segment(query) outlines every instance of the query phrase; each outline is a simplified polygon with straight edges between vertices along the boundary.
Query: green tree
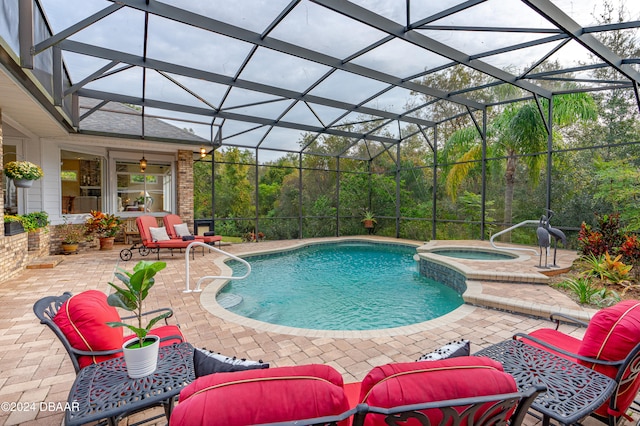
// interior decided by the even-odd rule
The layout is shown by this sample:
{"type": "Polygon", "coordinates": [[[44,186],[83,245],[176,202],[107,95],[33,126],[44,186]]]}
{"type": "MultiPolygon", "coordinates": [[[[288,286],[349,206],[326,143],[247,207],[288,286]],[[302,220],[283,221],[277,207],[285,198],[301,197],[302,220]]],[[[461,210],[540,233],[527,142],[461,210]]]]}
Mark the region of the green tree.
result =
{"type": "MultiPolygon", "coordinates": [[[[544,155],[531,155],[536,153],[544,154],[547,149],[547,132],[538,108],[534,102],[529,102],[519,106],[511,105],[492,121],[487,130],[487,147],[488,157],[505,157],[504,168],[505,189],[504,200],[504,221],[507,225],[511,223],[514,190],[518,165],[522,163],[526,166],[531,185],[536,187],[546,158],[544,155]]],[[[477,170],[480,164],[482,148],[480,138],[474,128],[463,128],[452,135],[447,142],[446,153],[463,152],[448,172],[446,185],[448,194],[455,200],[460,185],[467,177],[472,170],[477,170]]],[[[596,116],[596,108],[592,96],[581,93],[554,96],[553,109],[553,128],[555,132],[561,128],[573,124],[578,120],[594,120],[596,116]]],[[[560,133],[556,132],[553,139],[561,139],[560,133]]],[[[548,108],[548,102],[542,101],[543,109],[548,108]]]]}

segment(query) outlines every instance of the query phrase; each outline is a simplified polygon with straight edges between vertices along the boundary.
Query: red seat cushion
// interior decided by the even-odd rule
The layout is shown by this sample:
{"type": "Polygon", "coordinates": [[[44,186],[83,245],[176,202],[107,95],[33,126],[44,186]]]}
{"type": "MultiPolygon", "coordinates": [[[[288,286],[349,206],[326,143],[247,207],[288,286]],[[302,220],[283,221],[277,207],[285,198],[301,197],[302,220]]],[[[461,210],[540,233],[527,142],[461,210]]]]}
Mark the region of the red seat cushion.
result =
{"type": "MultiPolygon", "coordinates": [[[[561,332],[553,329],[543,328],[534,331],[528,334],[557,347],[565,350],[574,354],[577,354],[582,341],[581,340],[561,332]]],[[[545,347],[523,337],[522,336],[521,340],[526,343],[540,348],[547,351],[568,359],[576,363],[576,358],[551,350],[545,347]]]]}
{"type": "MultiPolygon", "coordinates": [[[[374,406],[386,408],[398,406],[453,399],[517,392],[517,386],[512,376],[504,372],[500,363],[485,357],[459,357],[444,360],[389,364],[373,368],[363,380],[361,388],[359,402],[374,406]]],[[[385,425],[384,416],[368,414],[364,425],[385,425]]],[[[430,418],[432,424],[437,424],[443,419],[439,410],[428,410],[424,413],[430,418]]],[[[483,410],[479,410],[476,415],[481,415],[483,410]]]]}
{"type": "MultiPolygon", "coordinates": [[[[62,306],[53,320],[70,342],[71,346],[79,350],[92,351],[100,351],[117,349],[122,346],[123,338],[123,331],[121,327],[114,328],[105,324],[110,321],[120,321],[120,317],[115,307],[109,306],[107,302],[107,295],[97,290],[89,290],[70,297],[62,306]]],[[[100,362],[119,355],[110,356],[82,356],[78,359],[81,369],[93,363],[100,362]]]]}
{"type": "MultiPolygon", "coordinates": [[[[179,403],[172,413],[170,421],[171,426],[203,425],[242,426],[254,424],[290,421],[302,419],[337,415],[349,410],[348,402],[343,390],[343,381],[341,376],[334,368],[324,365],[312,364],[307,365],[211,374],[199,378],[181,391],[179,403]]],[[[341,425],[347,425],[349,421],[344,421],[341,425]]]]}

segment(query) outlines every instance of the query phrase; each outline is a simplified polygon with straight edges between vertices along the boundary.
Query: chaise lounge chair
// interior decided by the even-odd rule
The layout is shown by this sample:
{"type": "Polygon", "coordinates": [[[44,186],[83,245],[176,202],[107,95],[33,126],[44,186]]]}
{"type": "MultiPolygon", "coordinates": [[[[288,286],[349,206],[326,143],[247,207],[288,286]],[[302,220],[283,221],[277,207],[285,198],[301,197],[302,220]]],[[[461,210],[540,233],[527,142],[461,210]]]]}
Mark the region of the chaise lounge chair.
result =
{"type": "Polygon", "coordinates": [[[638,404],[634,399],[640,387],[640,300],[627,300],[597,312],[588,324],[562,314],[553,314],[550,319],[556,322],[556,329],[542,328],[527,334],[516,334],[514,338],[520,339],[524,342],[554,353],[595,370],[615,380],[617,385],[614,395],[594,412],[591,416],[612,426],[617,425],[623,418],[628,418],[627,411],[634,404],[638,404]],[[588,327],[582,340],[558,331],[561,321],[588,327]]]}
{"type": "MultiPolygon", "coordinates": [[[[188,228],[187,224],[183,223],[182,219],[178,215],[172,214],[168,214],[163,217],[163,222],[168,234],[171,239],[181,239],[184,237],[188,237],[193,235],[188,228]]],[[[217,242],[221,244],[222,237],[215,235],[208,235],[202,236],[198,235],[194,235],[196,241],[201,241],[207,244],[213,245],[217,242]]]]}
{"type": "Polygon", "coordinates": [[[152,252],[156,253],[159,260],[160,249],[169,249],[173,257],[173,249],[186,249],[196,239],[186,240],[179,238],[171,238],[167,232],[166,227],[159,227],[155,217],[147,215],[136,217],[136,223],[141,239],[141,243],[133,244],[130,248],[121,250],[120,257],[122,260],[127,261],[131,259],[133,250],[137,248],[141,256],[146,256],[152,252]]]}

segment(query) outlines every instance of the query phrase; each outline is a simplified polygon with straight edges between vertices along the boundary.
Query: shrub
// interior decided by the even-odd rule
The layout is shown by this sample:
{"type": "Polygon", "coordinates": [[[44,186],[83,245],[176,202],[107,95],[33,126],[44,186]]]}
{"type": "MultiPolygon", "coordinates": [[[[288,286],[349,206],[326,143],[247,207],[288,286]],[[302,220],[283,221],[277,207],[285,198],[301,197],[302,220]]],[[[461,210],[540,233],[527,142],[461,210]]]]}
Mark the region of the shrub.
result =
{"type": "Polygon", "coordinates": [[[599,304],[607,298],[608,292],[606,288],[600,287],[593,283],[590,277],[580,277],[573,279],[569,279],[558,284],[558,287],[565,288],[572,292],[577,297],[579,304],[590,304],[592,303],[599,304]]]}

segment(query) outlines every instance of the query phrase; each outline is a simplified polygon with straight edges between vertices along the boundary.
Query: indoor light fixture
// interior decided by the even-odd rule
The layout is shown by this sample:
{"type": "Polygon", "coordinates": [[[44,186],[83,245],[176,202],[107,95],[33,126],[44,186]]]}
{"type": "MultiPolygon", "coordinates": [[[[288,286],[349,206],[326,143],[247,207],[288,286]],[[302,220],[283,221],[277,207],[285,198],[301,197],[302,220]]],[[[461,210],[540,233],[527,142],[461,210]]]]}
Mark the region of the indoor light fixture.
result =
{"type": "Polygon", "coordinates": [[[145,171],[147,167],[147,161],[144,156],[144,152],[141,160],[139,161],[140,169],[141,172],[145,172],[145,171]]]}
{"type": "Polygon", "coordinates": [[[203,146],[201,146],[200,151],[200,157],[203,158],[207,155],[206,150],[207,149],[203,146]]]}

